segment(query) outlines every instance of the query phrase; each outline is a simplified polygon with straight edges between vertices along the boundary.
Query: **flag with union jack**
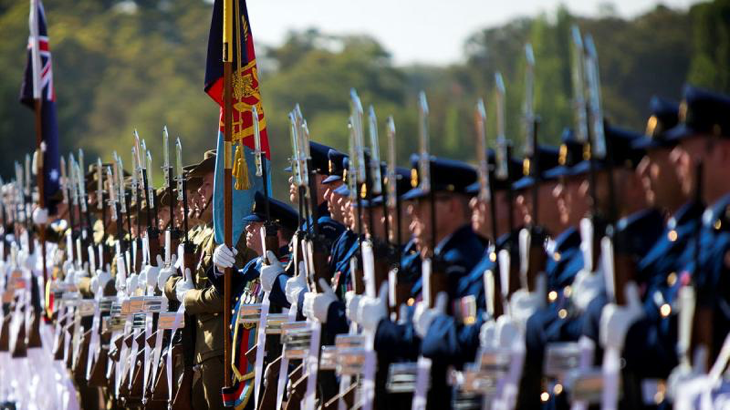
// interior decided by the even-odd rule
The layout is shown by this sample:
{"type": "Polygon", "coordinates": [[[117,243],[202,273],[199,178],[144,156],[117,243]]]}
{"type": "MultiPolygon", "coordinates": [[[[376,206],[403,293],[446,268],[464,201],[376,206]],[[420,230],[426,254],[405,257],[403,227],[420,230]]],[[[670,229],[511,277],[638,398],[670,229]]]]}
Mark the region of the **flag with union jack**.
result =
{"type": "Polygon", "coordinates": [[[223,70],[223,24],[224,2],[228,3],[232,13],[232,38],[229,43],[232,48],[233,75],[232,84],[233,110],[232,115],[233,135],[233,185],[232,190],[233,228],[232,237],[234,247],[246,225],[241,220],[251,213],[256,191],[264,192],[263,178],[255,175],[253,123],[252,106],[258,111],[261,149],[265,155],[262,166],[270,170],[270,153],[266,122],[259,86],[259,76],[250,24],[245,0],[215,0],[209,37],[205,77],[204,90],[220,107],[219,122],[217,128],[217,153],[214,185],[213,206],[213,219],[216,243],[224,243],[224,125],[223,121],[224,109],[223,93],[224,87],[223,70]]]}
{"type": "Polygon", "coordinates": [[[44,185],[44,195],[46,206],[53,208],[54,204],[49,202],[49,198],[53,197],[57,192],[59,188],[60,171],[59,140],[55,102],[56,98],[53,80],[52,62],[44,8],[40,0],[31,0],[30,16],[29,20],[30,34],[27,49],[27,63],[21,88],[20,99],[21,103],[34,110],[36,109],[36,100],[40,100],[41,120],[41,132],[42,140],[45,150],[43,157],[44,185]]]}

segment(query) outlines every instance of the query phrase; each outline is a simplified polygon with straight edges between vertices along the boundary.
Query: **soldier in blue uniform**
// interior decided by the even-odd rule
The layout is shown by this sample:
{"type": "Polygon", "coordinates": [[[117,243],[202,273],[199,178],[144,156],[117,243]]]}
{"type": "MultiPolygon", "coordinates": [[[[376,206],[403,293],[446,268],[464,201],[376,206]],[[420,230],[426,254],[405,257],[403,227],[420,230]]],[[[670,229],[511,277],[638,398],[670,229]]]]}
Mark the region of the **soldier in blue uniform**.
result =
{"type": "MultiPolygon", "coordinates": [[[[287,278],[283,273],[282,263],[286,265],[290,256],[289,244],[298,224],[298,215],[292,207],[283,202],[268,197],[271,222],[276,225],[279,244],[278,254],[279,258],[275,261],[268,260],[267,265],[275,264],[277,269],[271,269],[270,275],[264,281],[261,277],[264,289],[271,291],[271,302],[282,307],[288,307],[289,305],[283,292],[282,284],[277,282],[285,282],[287,278]]],[[[248,286],[261,276],[264,260],[268,256],[263,254],[263,246],[260,232],[264,227],[266,221],[265,208],[266,197],[257,191],[252,213],[244,218],[246,224],[246,243],[248,247],[256,252],[259,256],[251,260],[239,271],[231,277],[232,295],[235,299],[234,306],[243,293],[254,291],[248,286]]],[[[235,251],[223,245],[219,245],[214,253],[212,271],[208,277],[221,294],[223,293],[222,273],[225,268],[232,266],[230,262],[235,259],[235,251]]]]}
{"type": "MultiPolygon", "coordinates": [[[[325,246],[328,250],[334,241],[341,235],[344,230],[344,226],[340,223],[331,218],[325,198],[326,187],[322,182],[329,177],[329,159],[328,155],[331,148],[316,142],[310,141],[310,150],[312,171],[315,179],[317,221],[320,233],[325,238],[326,242],[325,246]]],[[[289,178],[290,187],[289,192],[289,198],[292,204],[298,203],[298,188],[294,183],[293,176],[289,178]]],[[[306,227],[310,225],[313,221],[305,221],[301,229],[306,231],[306,227]]],[[[284,170],[290,173],[293,168],[289,167],[284,170]]]]}
{"type": "MultiPolygon", "coordinates": [[[[430,252],[432,229],[435,230],[436,243],[434,249],[434,270],[444,269],[448,279],[448,293],[453,301],[457,301],[460,287],[483,253],[483,243],[470,227],[469,196],[466,190],[467,186],[476,181],[476,171],[471,167],[458,161],[432,158],[431,163],[431,185],[435,198],[435,204],[431,201],[429,193],[418,188],[418,156],[412,156],[412,189],[402,196],[403,201],[414,201],[408,205],[408,211],[413,219],[410,226],[412,233],[416,239],[416,245],[422,257],[430,252]],[[431,226],[430,219],[432,210],[436,210],[436,227],[431,226]]],[[[395,323],[385,316],[385,312],[363,309],[363,326],[375,330],[375,348],[384,364],[402,360],[415,360],[420,350],[420,337],[416,332],[414,323],[395,323]]],[[[450,391],[446,385],[446,367],[449,363],[434,363],[431,387],[428,397],[428,407],[444,408],[450,405],[450,391]]],[[[421,298],[422,284],[419,280],[412,289],[416,300],[421,298]]],[[[420,327],[429,328],[422,323],[420,327]]]]}
{"type": "MultiPolygon", "coordinates": [[[[709,355],[709,364],[714,361],[730,328],[730,322],[728,290],[730,286],[728,279],[730,236],[728,232],[730,209],[730,181],[727,177],[727,170],[730,164],[730,97],[689,86],[685,90],[679,114],[680,124],[668,132],[667,138],[679,142],[672,155],[683,189],[687,194],[699,190],[699,198],[708,205],[702,217],[699,235],[698,258],[699,266],[694,266],[694,261],[689,263],[673,287],[691,284],[695,287],[697,304],[695,313],[693,345],[705,346],[709,355]],[[701,164],[701,180],[698,181],[697,164],[701,164]]],[[[691,243],[688,248],[694,249],[691,243]]]]}

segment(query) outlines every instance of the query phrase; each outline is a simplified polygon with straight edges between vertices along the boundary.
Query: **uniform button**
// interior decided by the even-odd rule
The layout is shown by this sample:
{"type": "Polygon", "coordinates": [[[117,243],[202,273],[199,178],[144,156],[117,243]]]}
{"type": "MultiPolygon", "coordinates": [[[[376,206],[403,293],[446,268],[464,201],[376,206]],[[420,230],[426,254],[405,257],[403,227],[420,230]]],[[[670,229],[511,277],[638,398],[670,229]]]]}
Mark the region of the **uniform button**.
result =
{"type": "Polygon", "coordinates": [[[550,291],[548,295],[548,298],[550,302],[554,302],[557,299],[558,295],[556,291],[550,291]]]}
{"type": "Polygon", "coordinates": [[[668,276],[667,278],[667,282],[669,286],[674,286],[677,281],[677,276],[676,272],[671,272],[668,276]]]}
{"type": "Polygon", "coordinates": [[[660,312],[661,316],[666,318],[668,316],[671,314],[671,306],[668,304],[663,304],[660,308],[660,312]]]}
{"type": "Polygon", "coordinates": [[[414,298],[409,298],[407,301],[407,305],[409,306],[413,306],[414,302],[415,302],[414,298]]]}
{"type": "Polygon", "coordinates": [[[672,230],[668,233],[668,237],[669,241],[673,242],[677,240],[677,237],[678,235],[676,230],[672,230]]]}
{"type": "Polygon", "coordinates": [[[558,313],[558,315],[560,319],[565,319],[567,316],[567,310],[565,309],[560,309],[558,313]]]}
{"type": "Polygon", "coordinates": [[[572,287],[570,286],[566,286],[564,289],[563,294],[564,292],[565,297],[570,298],[572,294],[572,287]]]}
{"type": "Polygon", "coordinates": [[[553,259],[557,262],[558,260],[559,262],[561,258],[561,254],[559,252],[555,252],[553,255],[553,259]]]}
{"type": "Polygon", "coordinates": [[[543,402],[547,402],[549,400],[550,396],[548,392],[542,392],[540,396],[541,401],[543,402]]]}
{"type": "Polygon", "coordinates": [[[489,258],[491,262],[495,262],[497,259],[497,254],[494,252],[490,252],[489,257],[489,258]]]}
{"type": "Polygon", "coordinates": [[[719,230],[721,228],[722,224],[721,220],[718,219],[713,225],[713,226],[715,230],[719,230]]]}
{"type": "Polygon", "coordinates": [[[553,389],[553,391],[555,395],[559,395],[561,394],[563,390],[563,386],[560,384],[556,384],[553,389]]]}

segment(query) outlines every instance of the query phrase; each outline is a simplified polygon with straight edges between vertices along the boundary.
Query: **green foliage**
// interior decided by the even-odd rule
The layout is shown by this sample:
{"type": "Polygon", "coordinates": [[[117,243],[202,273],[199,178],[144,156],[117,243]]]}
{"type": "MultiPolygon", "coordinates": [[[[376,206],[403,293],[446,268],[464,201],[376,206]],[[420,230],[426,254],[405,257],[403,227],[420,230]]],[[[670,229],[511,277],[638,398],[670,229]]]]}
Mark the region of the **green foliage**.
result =
{"type": "MultiPolygon", "coordinates": [[[[730,91],[730,0],[717,0],[693,7],[688,14],[661,6],[632,20],[624,20],[609,11],[594,19],[574,17],[564,8],[532,18],[522,18],[474,33],[466,42],[464,62],[447,67],[417,66],[395,67],[387,50],[370,36],[332,36],[314,29],[290,33],[282,45],[272,46],[257,44],[263,97],[273,155],[273,188],[279,198],[286,192],[286,177],[281,171],[290,155],[287,114],[298,102],[307,120],[313,139],[346,151],[349,89],[356,87],[366,108],[373,103],[380,122],[381,152],[385,153],[384,120],[392,114],[397,126],[399,163],[404,166],[417,145],[417,92],[425,89],[429,99],[432,149],[438,155],[475,161],[472,112],[479,96],[488,104],[489,138],[494,139],[494,72],[502,72],[507,88],[507,133],[519,146],[523,139],[522,107],[524,96],[524,44],[531,41],[536,56],[535,112],[541,116],[540,141],[557,143],[563,128],[572,124],[569,34],[572,23],[593,36],[598,47],[605,113],[615,124],[643,130],[649,98],[654,94],[678,99],[685,80],[726,92],[730,91]]],[[[129,160],[132,130],[137,128],[160,163],[161,127],[167,124],[173,137],[182,137],[186,162],[198,161],[203,152],[215,146],[218,109],[202,90],[211,5],[203,0],[46,0],[63,152],[83,146],[90,162],[97,154],[109,161],[113,149],[129,160]]],[[[13,160],[33,149],[34,135],[32,113],[17,103],[27,40],[28,3],[0,0],[0,159],[0,173],[10,174],[13,160]]],[[[252,16],[253,30],[256,34],[256,16],[252,16]]]]}

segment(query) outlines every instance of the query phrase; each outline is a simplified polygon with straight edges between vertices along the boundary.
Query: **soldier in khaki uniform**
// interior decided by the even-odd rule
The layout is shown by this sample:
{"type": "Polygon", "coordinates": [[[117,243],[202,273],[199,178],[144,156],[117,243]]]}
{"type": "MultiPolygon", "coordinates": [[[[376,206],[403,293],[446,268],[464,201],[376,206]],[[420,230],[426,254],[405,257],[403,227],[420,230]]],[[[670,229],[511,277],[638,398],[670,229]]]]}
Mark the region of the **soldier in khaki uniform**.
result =
{"type": "MultiPolygon", "coordinates": [[[[189,238],[194,242],[199,257],[197,265],[192,268],[193,281],[192,288],[184,292],[183,304],[187,313],[195,316],[196,335],[195,346],[195,363],[196,377],[193,387],[193,407],[197,409],[214,409],[223,408],[221,390],[224,384],[223,376],[224,372],[224,341],[226,325],[223,320],[223,298],[207,279],[207,272],[212,264],[212,257],[216,246],[212,224],[212,213],[210,203],[212,202],[215,155],[214,150],[205,153],[205,159],[191,170],[188,176],[192,179],[200,178],[200,185],[197,189],[197,197],[190,195],[188,201],[197,204],[194,216],[203,224],[197,226],[197,233],[189,238]]],[[[171,277],[165,285],[165,294],[172,300],[177,300],[186,283],[181,277],[171,277]]],[[[246,248],[244,239],[237,247],[239,251],[236,265],[240,268],[255,255],[246,248]]]]}

